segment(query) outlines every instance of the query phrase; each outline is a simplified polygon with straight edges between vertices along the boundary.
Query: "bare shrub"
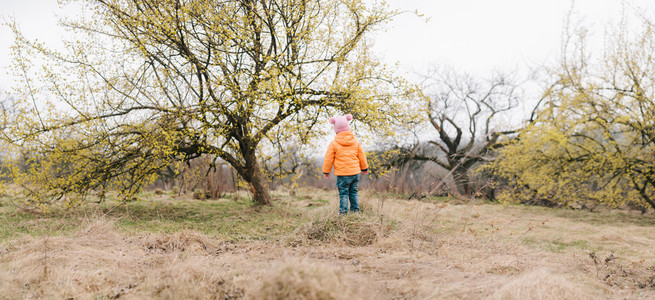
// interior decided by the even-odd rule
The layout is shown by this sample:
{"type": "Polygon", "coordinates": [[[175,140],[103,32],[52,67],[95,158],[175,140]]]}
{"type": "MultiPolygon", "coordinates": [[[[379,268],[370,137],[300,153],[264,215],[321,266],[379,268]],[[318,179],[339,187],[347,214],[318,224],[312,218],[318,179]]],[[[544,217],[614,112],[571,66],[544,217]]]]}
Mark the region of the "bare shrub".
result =
{"type": "Polygon", "coordinates": [[[202,190],[201,199],[217,199],[223,196],[227,190],[236,190],[236,175],[231,167],[225,165],[223,161],[210,155],[203,155],[191,160],[186,164],[181,164],[177,166],[168,168],[161,174],[157,185],[163,185],[164,189],[168,189],[169,185],[174,192],[172,194],[188,193],[192,191],[195,198],[197,190],[202,190]]]}
{"type": "Polygon", "coordinates": [[[180,189],[177,187],[173,187],[171,190],[171,194],[175,195],[179,195],[180,193],[180,189]]]}
{"type": "Polygon", "coordinates": [[[200,200],[205,200],[211,198],[211,197],[210,193],[202,189],[195,189],[193,193],[193,199],[200,200]]]}
{"type": "Polygon", "coordinates": [[[655,289],[655,267],[644,263],[628,262],[621,258],[617,257],[612,253],[603,258],[594,252],[590,252],[589,256],[593,262],[596,277],[611,286],[620,286],[618,287],[628,286],[632,288],[645,289],[655,289]]]}

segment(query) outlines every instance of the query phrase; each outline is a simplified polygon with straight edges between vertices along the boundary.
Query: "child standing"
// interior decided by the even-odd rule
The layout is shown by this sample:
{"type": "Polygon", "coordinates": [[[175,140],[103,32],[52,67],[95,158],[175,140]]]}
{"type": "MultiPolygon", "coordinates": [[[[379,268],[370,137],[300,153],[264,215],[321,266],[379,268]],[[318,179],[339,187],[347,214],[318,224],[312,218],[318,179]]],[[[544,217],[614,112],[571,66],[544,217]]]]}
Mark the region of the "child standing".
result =
{"type": "Polygon", "coordinates": [[[339,214],[346,214],[348,211],[348,204],[350,204],[350,212],[359,212],[358,191],[358,185],[360,178],[360,172],[365,175],[368,174],[368,166],[364,152],[360,144],[355,138],[348,123],[352,118],[351,113],[344,116],[333,117],[329,119],[330,123],[334,124],[335,138],[330,144],[326,153],[322,170],[324,174],[324,178],[328,179],[333,166],[334,166],[334,173],[337,177],[336,183],[339,193],[340,204],[339,209],[339,214]]]}

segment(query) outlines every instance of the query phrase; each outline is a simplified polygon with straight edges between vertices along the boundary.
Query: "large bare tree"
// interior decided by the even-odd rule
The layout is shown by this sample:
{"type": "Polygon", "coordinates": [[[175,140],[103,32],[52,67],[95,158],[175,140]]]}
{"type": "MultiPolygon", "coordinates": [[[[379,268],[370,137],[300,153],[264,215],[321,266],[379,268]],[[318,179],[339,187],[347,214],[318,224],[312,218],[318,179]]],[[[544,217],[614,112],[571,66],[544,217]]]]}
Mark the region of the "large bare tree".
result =
{"type": "Polygon", "coordinates": [[[417,143],[415,151],[406,152],[409,159],[431,161],[451,172],[459,193],[465,195],[469,195],[473,193],[470,177],[471,168],[481,162],[491,160],[490,152],[501,145],[502,138],[515,132],[512,126],[518,126],[508,121],[508,117],[518,106],[522,91],[519,85],[510,76],[498,73],[487,80],[477,79],[468,74],[460,73],[446,69],[436,69],[425,75],[425,84],[424,91],[429,98],[427,113],[429,122],[435,133],[427,142],[433,148],[420,150],[417,143]]]}

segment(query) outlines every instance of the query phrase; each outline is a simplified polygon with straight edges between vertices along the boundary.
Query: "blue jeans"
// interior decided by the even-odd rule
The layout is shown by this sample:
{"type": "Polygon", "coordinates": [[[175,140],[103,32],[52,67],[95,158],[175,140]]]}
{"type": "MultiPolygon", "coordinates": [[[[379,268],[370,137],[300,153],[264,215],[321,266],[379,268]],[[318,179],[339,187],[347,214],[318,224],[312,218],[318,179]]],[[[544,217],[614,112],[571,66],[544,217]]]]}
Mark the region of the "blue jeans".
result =
{"type": "Polygon", "coordinates": [[[358,184],[360,180],[360,176],[358,173],[357,175],[345,176],[337,176],[336,184],[339,192],[339,197],[340,201],[339,212],[341,214],[346,214],[348,211],[348,204],[350,204],[350,212],[359,212],[358,191],[358,184]]]}

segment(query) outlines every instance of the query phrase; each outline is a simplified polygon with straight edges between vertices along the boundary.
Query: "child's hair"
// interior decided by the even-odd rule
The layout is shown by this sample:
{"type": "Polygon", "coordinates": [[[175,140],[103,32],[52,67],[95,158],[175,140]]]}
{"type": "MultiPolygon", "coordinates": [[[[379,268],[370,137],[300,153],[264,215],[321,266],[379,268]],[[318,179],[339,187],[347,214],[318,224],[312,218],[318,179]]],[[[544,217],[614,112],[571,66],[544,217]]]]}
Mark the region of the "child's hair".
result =
{"type": "Polygon", "coordinates": [[[347,114],[344,116],[331,117],[328,121],[332,124],[334,124],[334,130],[338,135],[338,133],[351,130],[348,121],[352,120],[353,118],[351,114],[347,114]]]}

